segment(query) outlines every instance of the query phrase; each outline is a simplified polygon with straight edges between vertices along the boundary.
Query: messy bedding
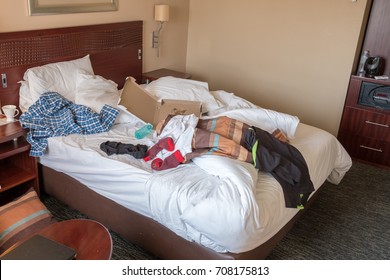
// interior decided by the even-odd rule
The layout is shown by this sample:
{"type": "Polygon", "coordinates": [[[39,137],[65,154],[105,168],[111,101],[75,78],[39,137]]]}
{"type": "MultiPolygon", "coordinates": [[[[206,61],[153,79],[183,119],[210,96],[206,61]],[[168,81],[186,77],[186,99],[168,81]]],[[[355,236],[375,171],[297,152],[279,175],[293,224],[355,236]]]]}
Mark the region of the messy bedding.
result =
{"type": "MultiPolygon", "coordinates": [[[[207,100],[199,100],[208,104],[205,114],[194,122],[192,133],[186,134],[185,126],[175,127],[180,132],[173,136],[174,145],[168,149],[159,149],[153,157],[161,159],[167,158],[179,150],[183,159],[179,163],[162,170],[156,170],[152,164],[153,160],[145,160],[130,153],[108,153],[102,147],[102,143],[118,143],[135,147],[154,147],[160,140],[173,135],[163,130],[158,134],[156,131],[139,140],[134,135],[136,130],[142,127],[145,123],[119,105],[115,110],[119,114],[114,121],[105,122],[105,107],[92,115],[108,126],[93,133],[71,133],[51,135],[45,139],[47,146],[40,149],[39,160],[41,164],[67,174],[98,193],[118,203],[143,215],[153,218],[187,240],[194,241],[219,252],[228,252],[238,253],[250,250],[264,243],[282,228],[300,209],[296,204],[286,205],[286,192],[277,176],[272,173],[273,169],[265,170],[254,164],[257,160],[241,160],[233,157],[216,154],[211,150],[197,154],[189,160],[184,160],[186,155],[196,151],[191,144],[198,121],[210,123],[215,119],[226,117],[243,123],[271,136],[275,130],[282,132],[288,141],[285,145],[291,146],[297,156],[301,156],[308,176],[305,181],[312,189],[306,193],[305,200],[319,188],[327,180],[337,185],[351,166],[351,159],[335,137],[320,129],[299,122],[297,117],[261,108],[228,92],[222,91],[209,91],[205,83],[194,84],[201,88],[202,93],[194,98],[202,98],[207,93],[207,100]],[[180,137],[184,137],[182,142],[178,141],[180,137]]],[[[163,95],[169,91],[171,95],[176,92],[178,88],[172,89],[172,80],[176,86],[184,80],[168,77],[145,87],[150,93],[163,95]]],[[[28,127],[32,111],[26,110],[20,121],[28,127]]],[[[42,95],[31,108],[43,101],[42,95]]],[[[253,145],[248,151],[253,154],[253,145]]]]}

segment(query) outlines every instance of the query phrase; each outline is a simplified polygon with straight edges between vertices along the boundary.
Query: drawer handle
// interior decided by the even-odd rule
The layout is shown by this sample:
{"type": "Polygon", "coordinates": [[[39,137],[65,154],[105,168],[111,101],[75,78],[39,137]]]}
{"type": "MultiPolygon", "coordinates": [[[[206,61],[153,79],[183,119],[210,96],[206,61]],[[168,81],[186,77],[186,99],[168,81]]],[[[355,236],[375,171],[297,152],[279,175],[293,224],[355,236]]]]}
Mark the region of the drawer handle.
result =
{"type": "Polygon", "coordinates": [[[382,152],[381,153],[383,152],[382,149],[378,149],[370,147],[364,145],[360,145],[360,148],[362,148],[378,152],[382,152]]]}
{"type": "Polygon", "coordinates": [[[378,126],[389,128],[389,125],[386,124],[382,124],[374,122],[368,121],[366,119],[365,123],[378,126]]]}

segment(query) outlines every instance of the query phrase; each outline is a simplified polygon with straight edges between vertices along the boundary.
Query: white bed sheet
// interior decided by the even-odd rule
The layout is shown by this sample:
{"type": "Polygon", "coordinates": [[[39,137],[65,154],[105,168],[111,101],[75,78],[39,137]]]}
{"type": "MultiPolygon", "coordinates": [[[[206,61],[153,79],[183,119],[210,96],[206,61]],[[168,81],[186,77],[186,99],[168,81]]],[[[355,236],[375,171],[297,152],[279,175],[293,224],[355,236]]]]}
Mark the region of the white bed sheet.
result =
{"type": "MultiPolygon", "coordinates": [[[[214,250],[222,252],[227,251],[238,253],[252,249],[267,241],[295,215],[298,210],[285,207],[282,189],[275,179],[268,174],[256,171],[255,197],[259,215],[257,232],[256,236],[248,236],[242,243],[238,242],[240,236],[232,236],[228,243],[221,242],[211,234],[202,232],[205,223],[196,226],[184,222],[180,212],[164,211],[164,215],[160,218],[149,206],[150,200],[147,184],[156,173],[150,168],[150,164],[127,155],[113,155],[109,157],[99,148],[101,143],[108,141],[116,141],[125,143],[153,145],[153,135],[138,141],[134,136],[134,131],[143,124],[139,122],[135,127],[124,124],[117,124],[109,132],[92,135],[72,135],[65,137],[50,138],[47,153],[40,158],[40,162],[44,165],[69,175],[98,193],[118,203],[143,215],[154,218],[184,238],[195,241],[214,250]],[[234,244],[230,248],[228,244],[234,244]]],[[[351,165],[351,160],[349,156],[334,136],[320,129],[300,123],[297,128],[295,136],[291,143],[298,148],[306,159],[314,186],[317,190],[327,178],[332,183],[337,184],[349,169],[351,165]]],[[[191,171],[191,174],[205,178],[209,176],[208,187],[212,187],[219,179],[208,174],[194,163],[189,163],[180,167],[191,171]]],[[[230,225],[222,218],[219,224],[214,225],[219,231],[230,225]]],[[[177,209],[177,205],[167,205],[160,206],[165,209],[177,209]]],[[[243,163],[244,168],[251,169],[248,164],[243,163]]],[[[254,223],[253,219],[248,222],[251,227],[254,223]]],[[[200,157],[199,161],[205,161],[200,157]]],[[[183,177],[184,181],[189,179],[183,177]]],[[[253,174],[253,170],[249,172],[253,174]]]]}

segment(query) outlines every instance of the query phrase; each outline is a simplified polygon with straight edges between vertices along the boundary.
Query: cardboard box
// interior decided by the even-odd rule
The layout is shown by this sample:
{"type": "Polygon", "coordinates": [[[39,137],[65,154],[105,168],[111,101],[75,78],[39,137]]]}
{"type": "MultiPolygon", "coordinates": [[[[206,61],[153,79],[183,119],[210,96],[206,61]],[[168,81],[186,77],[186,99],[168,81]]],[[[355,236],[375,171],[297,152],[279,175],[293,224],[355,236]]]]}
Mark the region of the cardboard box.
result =
{"type": "Polygon", "coordinates": [[[176,100],[164,99],[160,102],[153,96],[136,83],[134,78],[129,77],[126,81],[122,91],[121,100],[119,104],[127,108],[127,110],[149,124],[150,122],[154,127],[161,120],[166,118],[169,114],[174,115],[179,115],[194,114],[199,117],[201,113],[201,102],[196,101],[176,100]]]}

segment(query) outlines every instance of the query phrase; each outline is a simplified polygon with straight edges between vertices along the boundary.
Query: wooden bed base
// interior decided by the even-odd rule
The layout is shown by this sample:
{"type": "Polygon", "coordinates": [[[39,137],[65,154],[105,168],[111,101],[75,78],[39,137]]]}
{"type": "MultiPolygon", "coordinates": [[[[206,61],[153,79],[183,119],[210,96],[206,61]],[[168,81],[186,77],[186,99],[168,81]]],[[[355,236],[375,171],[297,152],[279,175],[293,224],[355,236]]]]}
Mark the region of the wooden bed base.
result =
{"type": "MultiPolygon", "coordinates": [[[[2,104],[19,104],[19,86],[18,81],[22,80],[24,72],[29,68],[39,65],[78,58],[90,54],[93,67],[96,74],[115,81],[119,87],[123,86],[126,76],[132,76],[138,80],[142,79],[142,41],[143,25],[141,21],[127,22],[41,30],[4,33],[0,33],[0,73],[7,76],[8,87],[4,88],[0,87],[0,100],[2,104]]],[[[239,254],[223,253],[218,253],[193,242],[187,241],[152,219],[145,217],[118,204],[98,194],[67,175],[44,166],[40,166],[40,180],[43,191],[105,225],[130,241],[146,249],[157,258],[166,259],[264,259],[290,229],[303,212],[299,212],[292,220],[267,242],[253,250],[239,254]]]]}

